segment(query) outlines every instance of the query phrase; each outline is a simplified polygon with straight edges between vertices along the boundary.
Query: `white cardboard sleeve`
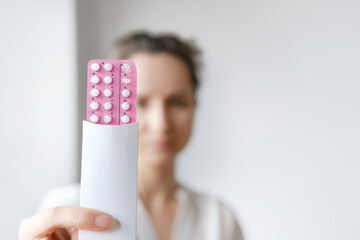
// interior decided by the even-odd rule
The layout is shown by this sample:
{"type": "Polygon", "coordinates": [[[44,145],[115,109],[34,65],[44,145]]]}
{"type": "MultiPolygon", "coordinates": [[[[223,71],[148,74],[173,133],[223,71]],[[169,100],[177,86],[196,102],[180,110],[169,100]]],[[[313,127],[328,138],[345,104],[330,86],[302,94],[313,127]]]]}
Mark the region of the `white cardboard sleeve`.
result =
{"type": "Polygon", "coordinates": [[[100,210],[113,216],[119,223],[113,229],[102,232],[94,232],[82,230],[79,231],[79,240],[136,240],[136,218],[137,196],[138,136],[138,122],[134,123],[122,125],[107,125],[93,124],[84,120],[83,127],[82,162],[81,167],[81,185],[80,206],[100,210]]]}

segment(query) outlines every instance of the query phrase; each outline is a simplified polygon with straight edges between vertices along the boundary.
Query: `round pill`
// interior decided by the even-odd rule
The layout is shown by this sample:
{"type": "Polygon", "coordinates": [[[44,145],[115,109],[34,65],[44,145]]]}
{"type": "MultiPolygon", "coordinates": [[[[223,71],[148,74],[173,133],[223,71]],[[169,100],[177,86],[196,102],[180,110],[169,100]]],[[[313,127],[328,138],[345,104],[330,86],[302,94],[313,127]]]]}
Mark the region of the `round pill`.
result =
{"type": "Polygon", "coordinates": [[[125,115],[121,117],[122,122],[127,123],[131,120],[130,119],[129,116],[125,115]]]}
{"type": "Polygon", "coordinates": [[[104,78],[104,82],[108,84],[112,83],[113,79],[111,78],[113,77],[107,76],[104,78]]]}
{"type": "Polygon", "coordinates": [[[125,72],[130,72],[131,70],[131,68],[129,64],[124,64],[123,63],[122,68],[125,72]]]}
{"type": "Polygon", "coordinates": [[[113,68],[112,64],[108,63],[107,62],[104,66],[104,69],[107,71],[111,71],[113,68]]]}
{"type": "Polygon", "coordinates": [[[99,108],[99,104],[96,102],[92,102],[90,105],[90,106],[93,110],[97,110],[99,108]]]}
{"type": "Polygon", "coordinates": [[[112,95],[112,91],[109,89],[105,89],[107,90],[103,90],[105,91],[103,92],[106,97],[110,97],[112,95]]]}
{"type": "Polygon", "coordinates": [[[90,92],[90,93],[92,96],[97,97],[99,94],[99,90],[97,89],[92,89],[90,92]]]}
{"type": "Polygon", "coordinates": [[[112,108],[112,104],[109,102],[104,103],[103,105],[106,110],[110,110],[112,108]]]}
{"type": "Polygon", "coordinates": [[[107,115],[105,116],[104,116],[103,120],[104,118],[104,122],[108,123],[111,122],[112,119],[111,116],[107,115]]]}
{"type": "Polygon", "coordinates": [[[90,121],[96,123],[99,121],[99,117],[97,115],[93,115],[90,117],[90,121]]]}
{"type": "Polygon", "coordinates": [[[130,104],[126,102],[125,102],[121,104],[121,106],[124,110],[128,110],[130,108],[130,104]]]}
{"type": "Polygon", "coordinates": [[[126,84],[128,84],[132,81],[128,78],[122,78],[122,82],[126,84]]]}
{"type": "Polygon", "coordinates": [[[91,65],[91,69],[95,71],[98,71],[100,69],[100,65],[98,63],[94,63],[91,65]]]}
{"type": "Polygon", "coordinates": [[[91,78],[91,82],[95,84],[99,83],[100,80],[98,76],[94,76],[92,77],[91,78]]]}
{"type": "Polygon", "coordinates": [[[129,97],[130,95],[130,91],[127,89],[126,89],[122,91],[122,95],[125,97],[129,97]]]}

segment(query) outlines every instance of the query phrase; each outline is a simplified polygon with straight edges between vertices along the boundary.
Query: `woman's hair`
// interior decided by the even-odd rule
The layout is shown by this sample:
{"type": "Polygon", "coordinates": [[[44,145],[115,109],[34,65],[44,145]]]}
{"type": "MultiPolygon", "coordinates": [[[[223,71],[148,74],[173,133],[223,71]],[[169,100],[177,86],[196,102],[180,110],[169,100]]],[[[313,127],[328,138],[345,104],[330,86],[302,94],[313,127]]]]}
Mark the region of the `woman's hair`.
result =
{"type": "Polygon", "coordinates": [[[135,54],[140,52],[161,53],[167,53],[177,57],[184,61],[185,64],[187,65],[191,75],[191,82],[195,93],[199,86],[199,73],[201,65],[200,58],[201,53],[200,49],[196,46],[194,42],[182,39],[174,34],[153,34],[146,32],[140,31],[142,32],[134,32],[117,39],[114,41],[113,46],[112,57],[119,59],[127,59],[135,54]]]}

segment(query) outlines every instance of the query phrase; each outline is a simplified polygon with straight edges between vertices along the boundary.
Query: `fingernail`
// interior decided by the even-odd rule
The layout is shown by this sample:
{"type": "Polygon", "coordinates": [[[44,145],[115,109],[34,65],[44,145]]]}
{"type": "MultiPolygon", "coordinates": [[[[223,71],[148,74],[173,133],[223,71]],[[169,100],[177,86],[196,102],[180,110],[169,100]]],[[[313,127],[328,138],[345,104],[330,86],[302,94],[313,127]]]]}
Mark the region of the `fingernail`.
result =
{"type": "Polygon", "coordinates": [[[116,220],[111,217],[112,216],[102,214],[95,217],[95,225],[98,227],[105,228],[109,228],[113,226],[115,221],[116,220]]]}

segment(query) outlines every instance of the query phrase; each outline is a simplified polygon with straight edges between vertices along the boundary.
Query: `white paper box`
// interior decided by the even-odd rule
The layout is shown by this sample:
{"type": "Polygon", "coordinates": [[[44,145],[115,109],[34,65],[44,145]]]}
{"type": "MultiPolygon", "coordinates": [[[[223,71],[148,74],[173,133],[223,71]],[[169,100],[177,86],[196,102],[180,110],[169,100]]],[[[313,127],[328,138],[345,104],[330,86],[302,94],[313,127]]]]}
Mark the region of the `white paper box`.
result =
{"type": "Polygon", "coordinates": [[[120,224],[111,230],[103,232],[93,232],[82,230],[79,233],[79,240],[136,240],[136,218],[137,196],[138,132],[138,123],[127,124],[123,125],[107,125],[93,124],[84,120],[83,127],[82,162],[81,175],[81,187],[80,206],[84,207],[97,209],[105,212],[111,215],[118,220],[120,224]]]}

